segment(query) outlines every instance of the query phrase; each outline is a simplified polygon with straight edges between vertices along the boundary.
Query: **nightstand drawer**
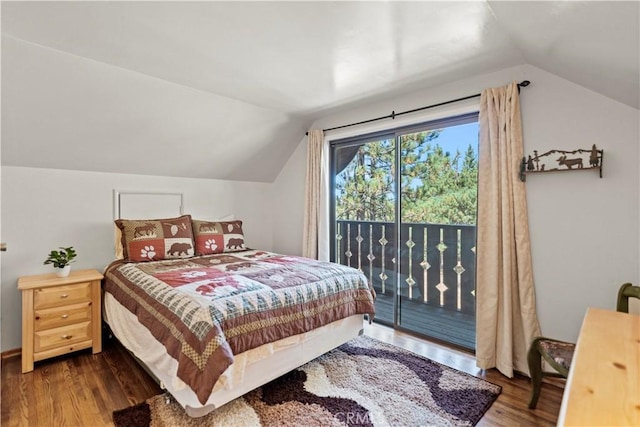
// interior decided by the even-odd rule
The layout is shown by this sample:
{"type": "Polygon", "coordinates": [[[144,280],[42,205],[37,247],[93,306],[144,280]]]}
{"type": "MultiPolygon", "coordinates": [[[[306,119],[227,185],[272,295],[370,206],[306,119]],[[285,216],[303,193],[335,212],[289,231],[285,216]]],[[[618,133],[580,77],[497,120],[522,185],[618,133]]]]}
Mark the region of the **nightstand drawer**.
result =
{"type": "Polygon", "coordinates": [[[82,303],[45,309],[39,309],[35,310],[35,321],[34,330],[39,331],[92,320],[91,319],[91,302],[84,302],[82,303]]]}
{"type": "Polygon", "coordinates": [[[68,345],[68,344],[91,339],[91,322],[82,322],[84,323],[75,324],[62,327],[35,332],[34,337],[34,352],[37,353],[41,351],[68,345]]]}
{"type": "Polygon", "coordinates": [[[91,283],[87,282],[70,285],[36,289],[34,292],[34,308],[39,309],[73,304],[91,300],[91,283]]]}

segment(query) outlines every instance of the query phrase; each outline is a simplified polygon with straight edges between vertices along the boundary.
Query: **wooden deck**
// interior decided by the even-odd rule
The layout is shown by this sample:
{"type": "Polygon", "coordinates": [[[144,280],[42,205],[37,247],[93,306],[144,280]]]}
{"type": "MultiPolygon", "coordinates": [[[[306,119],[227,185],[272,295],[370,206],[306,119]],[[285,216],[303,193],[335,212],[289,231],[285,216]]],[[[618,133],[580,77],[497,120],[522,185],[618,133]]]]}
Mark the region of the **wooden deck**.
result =
{"type": "MultiPolygon", "coordinates": [[[[398,326],[403,329],[423,336],[452,344],[470,350],[475,351],[475,316],[410,300],[401,296],[399,311],[399,319],[398,326]]],[[[374,321],[383,324],[393,326],[394,312],[394,296],[390,294],[384,294],[378,293],[376,300],[376,316],[374,321]]]]}

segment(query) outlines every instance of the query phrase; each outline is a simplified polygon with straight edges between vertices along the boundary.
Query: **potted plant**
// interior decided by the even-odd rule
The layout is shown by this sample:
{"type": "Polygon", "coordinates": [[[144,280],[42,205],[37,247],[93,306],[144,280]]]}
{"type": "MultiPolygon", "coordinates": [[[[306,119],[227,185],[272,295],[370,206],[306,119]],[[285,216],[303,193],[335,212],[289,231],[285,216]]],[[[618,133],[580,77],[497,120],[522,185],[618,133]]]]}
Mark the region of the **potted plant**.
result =
{"type": "Polygon", "coordinates": [[[60,247],[59,250],[52,250],[45,261],[44,260],[44,265],[51,264],[56,268],[56,275],[59,277],[68,277],[70,270],[70,263],[74,262],[74,258],[76,258],[77,254],[73,247],[60,247]]]}

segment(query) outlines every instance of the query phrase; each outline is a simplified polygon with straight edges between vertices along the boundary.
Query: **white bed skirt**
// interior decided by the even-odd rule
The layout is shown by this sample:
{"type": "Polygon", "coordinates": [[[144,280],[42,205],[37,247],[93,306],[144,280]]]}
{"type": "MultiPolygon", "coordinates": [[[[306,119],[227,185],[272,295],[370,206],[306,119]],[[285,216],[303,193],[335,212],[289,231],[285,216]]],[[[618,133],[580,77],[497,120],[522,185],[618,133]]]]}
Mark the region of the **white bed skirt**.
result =
{"type": "Polygon", "coordinates": [[[114,334],[123,345],[145,364],[148,369],[161,383],[161,387],[167,390],[185,410],[188,415],[194,417],[203,416],[226,403],[298,367],[361,334],[363,330],[363,314],[355,315],[329,324],[315,330],[269,343],[234,356],[234,362],[222,375],[215,385],[213,391],[205,405],[201,404],[192,390],[181,380],[177,377],[177,361],[167,353],[164,346],[154,338],[147,328],[140,324],[136,316],[119,303],[110,293],[104,292],[103,316],[114,334]]]}

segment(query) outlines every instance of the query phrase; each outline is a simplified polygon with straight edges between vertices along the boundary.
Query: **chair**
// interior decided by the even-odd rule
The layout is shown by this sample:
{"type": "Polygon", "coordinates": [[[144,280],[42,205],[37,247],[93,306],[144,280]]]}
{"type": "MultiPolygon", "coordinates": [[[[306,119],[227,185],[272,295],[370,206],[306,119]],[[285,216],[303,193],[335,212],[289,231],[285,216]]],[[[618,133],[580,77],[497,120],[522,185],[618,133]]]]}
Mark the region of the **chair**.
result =
{"type": "Polygon", "coordinates": [[[629,311],[628,305],[629,297],[637,298],[640,299],[640,286],[634,286],[629,283],[625,283],[620,287],[618,294],[617,302],[617,306],[616,310],[620,312],[628,313],[629,311]]]}
{"type": "MultiPolygon", "coordinates": [[[[532,386],[532,395],[528,406],[531,410],[536,408],[541,388],[543,376],[567,378],[576,344],[543,337],[536,337],[531,344],[527,357],[532,386]],[[542,358],[543,359],[557,372],[542,372],[542,358]]],[[[628,313],[628,303],[629,297],[640,298],[640,286],[634,286],[629,283],[625,283],[620,288],[618,293],[616,310],[620,312],[628,313]]]]}

